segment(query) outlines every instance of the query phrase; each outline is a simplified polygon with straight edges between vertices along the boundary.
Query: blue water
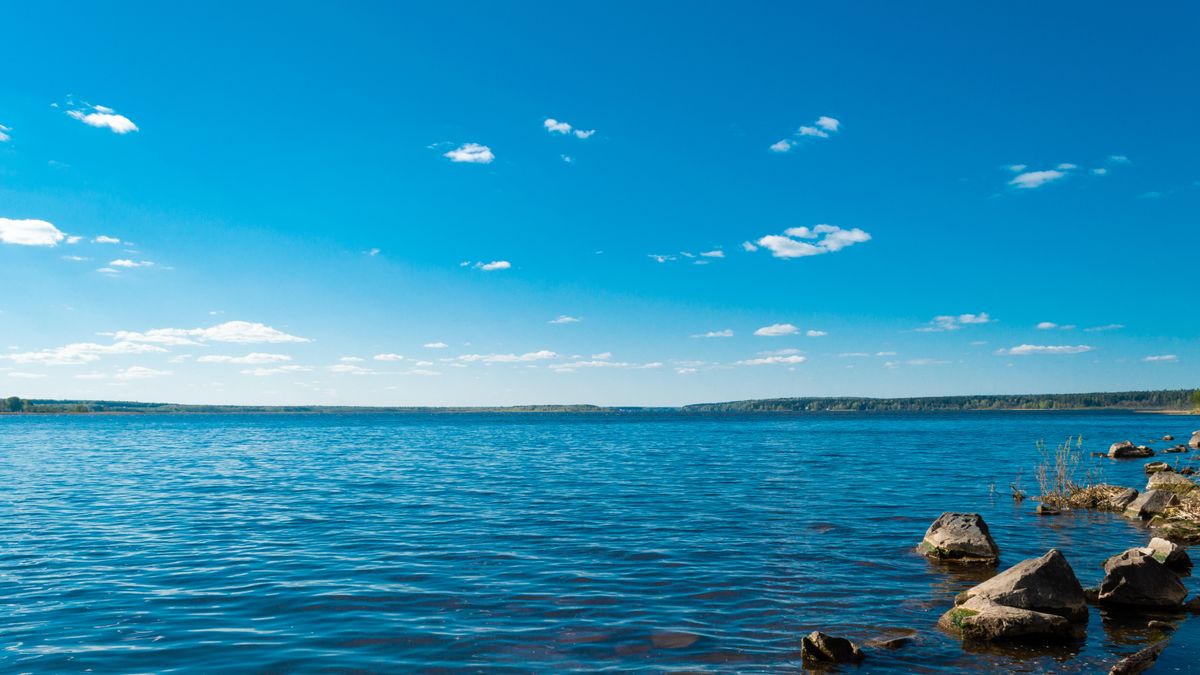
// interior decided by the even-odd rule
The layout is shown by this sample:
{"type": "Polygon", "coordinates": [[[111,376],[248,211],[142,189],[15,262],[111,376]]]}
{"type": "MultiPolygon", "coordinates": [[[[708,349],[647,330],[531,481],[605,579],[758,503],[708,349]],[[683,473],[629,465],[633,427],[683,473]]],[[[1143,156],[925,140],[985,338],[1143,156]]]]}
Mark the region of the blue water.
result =
{"type": "MultiPolygon", "coordinates": [[[[1148,441],[1169,432],[1183,439],[1200,424],[1197,417],[1062,412],[917,415],[838,415],[706,417],[671,415],[323,415],[0,416],[0,671],[46,672],[384,671],[389,672],[774,672],[799,671],[799,637],[816,628],[860,642],[911,634],[915,643],[895,652],[873,648],[859,672],[1098,672],[1152,638],[1152,632],[1104,618],[1094,609],[1083,647],[1045,652],[966,651],[934,626],[955,595],[982,577],[933,565],[911,552],[930,522],[946,510],[980,511],[1002,549],[1002,568],[1056,546],[1065,552],[1085,586],[1099,584],[1103,558],[1148,540],[1147,530],[1116,515],[1088,512],[1038,519],[1030,502],[1014,506],[1006,487],[1021,470],[1026,490],[1034,491],[1035,442],[1082,434],[1088,451],[1103,450],[1114,440],[1148,441]]],[[[1158,667],[1162,673],[1186,670],[1195,658],[1199,618],[1186,621],[1158,667]]],[[[1108,481],[1143,488],[1142,461],[1095,460],[1108,481]]]]}

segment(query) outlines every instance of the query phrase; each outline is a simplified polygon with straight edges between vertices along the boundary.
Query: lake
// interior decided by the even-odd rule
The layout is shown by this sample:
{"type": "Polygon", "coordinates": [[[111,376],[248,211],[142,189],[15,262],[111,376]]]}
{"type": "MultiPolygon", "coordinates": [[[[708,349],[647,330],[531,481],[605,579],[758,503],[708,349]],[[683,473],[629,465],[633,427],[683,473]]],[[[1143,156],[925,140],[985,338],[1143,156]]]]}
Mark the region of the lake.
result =
{"type": "MultiPolygon", "coordinates": [[[[931,564],[912,551],[928,526],[943,510],[983,513],[1002,552],[1001,569],[1055,546],[1064,552],[1084,586],[1099,585],[1104,558],[1149,540],[1146,528],[1115,515],[1088,511],[1038,518],[1033,501],[1013,504],[1007,486],[1021,473],[1025,489],[1036,494],[1037,443],[1082,435],[1086,451],[1102,451],[1119,439],[1145,443],[1169,433],[1186,442],[1200,417],[1104,412],[979,412],[947,414],[829,414],[718,416],[667,414],[448,414],[47,416],[0,416],[0,536],[1,670],[39,672],[385,671],[390,672],[800,672],[799,638],[815,628],[859,642],[911,634],[916,641],[896,652],[870,648],[859,672],[1098,672],[1145,644],[1152,632],[1092,610],[1086,644],[1071,649],[968,651],[934,626],[956,594],[981,580],[979,574],[931,564]]],[[[1200,619],[1186,620],[1154,672],[1187,672],[1200,646],[1200,619]]],[[[1094,459],[1108,482],[1143,488],[1142,461],[1094,459]]]]}

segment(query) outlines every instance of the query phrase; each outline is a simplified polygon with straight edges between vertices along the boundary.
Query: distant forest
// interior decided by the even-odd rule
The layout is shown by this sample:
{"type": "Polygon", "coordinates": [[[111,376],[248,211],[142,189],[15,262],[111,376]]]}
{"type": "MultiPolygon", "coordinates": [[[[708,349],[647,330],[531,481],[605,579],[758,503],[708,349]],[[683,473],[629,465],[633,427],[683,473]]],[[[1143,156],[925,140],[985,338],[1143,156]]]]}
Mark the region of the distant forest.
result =
{"type": "Polygon", "coordinates": [[[677,408],[606,407],[590,405],[536,405],[501,407],[394,407],[193,405],[112,401],[56,400],[23,399],[18,397],[0,398],[0,413],[385,413],[487,413],[491,412],[610,413],[655,411],[659,412],[710,413],[832,412],[847,411],[876,412],[915,412],[993,410],[1066,410],[1099,409],[1160,410],[1180,411],[1200,409],[1200,390],[1176,390],[1069,394],[952,396],[909,398],[823,397],[765,399],[689,405],[677,408]]]}
{"type": "Polygon", "coordinates": [[[765,399],[691,405],[682,407],[685,412],[708,413],[799,412],[844,411],[893,412],[967,411],[974,410],[1068,410],[1089,409],[1188,410],[1200,408],[1200,390],[1174,390],[1067,394],[946,396],[939,397],[893,398],[830,397],[765,399]]]}

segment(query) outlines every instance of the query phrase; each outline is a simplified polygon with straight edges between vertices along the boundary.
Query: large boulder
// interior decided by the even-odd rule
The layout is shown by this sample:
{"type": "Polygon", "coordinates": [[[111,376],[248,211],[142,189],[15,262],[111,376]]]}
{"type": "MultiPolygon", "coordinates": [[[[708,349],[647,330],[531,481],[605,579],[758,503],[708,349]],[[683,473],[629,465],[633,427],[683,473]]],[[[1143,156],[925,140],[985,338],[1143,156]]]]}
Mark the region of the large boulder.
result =
{"type": "Polygon", "coordinates": [[[1107,510],[1122,512],[1139,496],[1139,492],[1135,489],[1131,488],[1125,488],[1108,498],[1106,504],[1107,510]]]}
{"type": "Polygon", "coordinates": [[[1192,449],[1200,449],[1200,430],[1193,432],[1192,436],[1188,443],[1188,447],[1192,449]]]}
{"type": "Polygon", "coordinates": [[[1075,639],[1082,635],[1082,623],[1086,622],[1088,613],[1084,592],[1067,560],[1059,551],[1052,549],[1043,556],[1023,561],[994,577],[958,595],[955,601],[956,606],[941,617],[939,626],[968,640],[1008,640],[1034,637],[1058,639],[1075,639]]]}
{"type": "Polygon", "coordinates": [[[1155,559],[1174,572],[1182,574],[1186,573],[1192,568],[1192,562],[1186,550],[1174,543],[1159,537],[1153,537],[1145,548],[1149,550],[1155,559]]]}
{"type": "Polygon", "coordinates": [[[1129,440],[1111,444],[1108,453],[1109,458],[1140,458],[1149,457],[1154,455],[1154,451],[1146,446],[1136,446],[1129,440]]]}
{"type": "Polygon", "coordinates": [[[921,554],[933,559],[959,562],[995,564],[998,560],[999,550],[984,520],[979,514],[969,513],[947,513],[942,514],[928,529],[917,549],[921,554]]]}
{"type": "Polygon", "coordinates": [[[1171,492],[1180,495],[1186,494],[1196,488],[1197,484],[1187,477],[1172,471],[1165,471],[1152,474],[1149,479],[1146,488],[1147,491],[1154,490],[1162,490],[1171,492]]]}
{"type": "Polygon", "coordinates": [[[1129,503],[1123,513],[1124,517],[1145,519],[1164,513],[1167,507],[1178,504],[1178,499],[1173,492],[1166,490],[1148,490],[1129,503]]]}
{"type": "Polygon", "coordinates": [[[1175,573],[1157,560],[1152,550],[1147,548],[1133,548],[1106,560],[1104,567],[1106,575],[1101,584],[1098,600],[1102,605],[1131,607],[1179,608],[1188,592],[1175,573]]]}
{"type": "Polygon", "coordinates": [[[830,636],[818,631],[814,631],[802,639],[801,646],[801,657],[804,662],[811,664],[855,663],[862,661],[865,656],[859,647],[844,638],[830,636]]]}
{"type": "Polygon", "coordinates": [[[1144,473],[1147,475],[1163,472],[1169,472],[1173,471],[1172,467],[1165,462],[1158,461],[1147,463],[1144,467],[1144,473]]]}

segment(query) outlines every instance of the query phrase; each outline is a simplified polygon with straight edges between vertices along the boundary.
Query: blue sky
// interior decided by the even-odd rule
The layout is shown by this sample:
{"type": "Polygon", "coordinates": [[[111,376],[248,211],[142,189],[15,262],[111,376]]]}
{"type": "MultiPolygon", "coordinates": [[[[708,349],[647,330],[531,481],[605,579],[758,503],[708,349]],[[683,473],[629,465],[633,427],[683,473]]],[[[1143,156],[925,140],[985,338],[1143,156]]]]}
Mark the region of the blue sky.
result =
{"type": "Polygon", "coordinates": [[[1007,4],[991,9],[963,3],[780,3],[691,5],[518,3],[171,5],[131,2],[116,7],[36,2],[6,10],[5,75],[0,84],[0,337],[0,392],[25,396],[244,403],[417,404],[601,403],[664,404],[794,395],[915,395],[1113,390],[1196,386],[1200,370],[1193,260],[1200,241],[1195,27],[1200,10],[1184,2],[1136,12],[1118,3],[1007,4]]]}

